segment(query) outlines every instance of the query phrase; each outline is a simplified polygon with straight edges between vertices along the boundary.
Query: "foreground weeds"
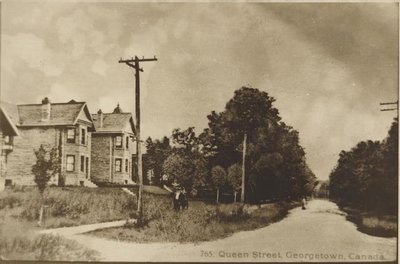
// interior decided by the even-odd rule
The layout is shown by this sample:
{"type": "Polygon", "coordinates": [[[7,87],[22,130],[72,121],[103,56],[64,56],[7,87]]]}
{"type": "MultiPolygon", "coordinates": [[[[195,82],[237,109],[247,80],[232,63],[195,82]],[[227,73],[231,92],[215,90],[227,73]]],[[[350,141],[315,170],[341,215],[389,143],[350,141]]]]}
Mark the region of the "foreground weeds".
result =
{"type": "Polygon", "coordinates": [[[40,235],[33,237],[20,236],[10,237],[0,237],[0,254],[3,259],[18,260],[39,260],[56,261],[65,260],[71,261],[84,260],[88,261],[93,260],[97,260],[99,256],[99,253],[95,251],[86,249],[74,241],[68,240],[58,236],[48,235],[40,235]]]}
{"type": "Polygon", "coordinates": [[[91,232],[88,234],[106,238],[137,242],[182,242],[180,243],[208,241],[226,237],[238,231],[251,230],[266,226],[283,218],[294,204],[282,203],[271,204],[263,208],[260,208],[249,214],[241,204],[214,205],[206,204],[202,202],[190,202],[189,209],[179,212],[172,210],[171,200],[167,197],[146,194],[144,198],[144,216],[145,224],[141,227],[129,226],[105,229],[91,232]]]}
{"type": "Polygon", "coordinates": [[[348,207],[344,207],[341,209],[347,213],[347,219],[355,223],[358,230],[364,233],[375,236],[382,237],[396,237],[398,228],[397,223],[397,217],[394,215],[385,215],[369,212],[364,212],[360,210],[348,207]]]}
{"type": "MultiPolygon", "coordinates": [[[[43,227],[48,228],[53,228],[71,226],[118,220],[129,218],[129,213],[135,210],[136,206],[136,202],[135,198],[125,193],[120,188],[95,188],[93,189],[81,187],[52,187],[45,191],[45,201],[46,207],[43,227]]],[[[41,206],[39,193],[35,187],[25,187],[6,190],[0,193],[0,210],[6,208],[21,208],[20,217],[32,222],[36,222],[39,217],[40,206],[41,206]]]]}
{"type": "Polygon", "coordinates": [[[19,260],[67,260],[71,261],[76,260],[98,260],[98,253],[94,251],[89,250],[73,241],[68,240],[57,236],[47,235],[37,235],[38,229],[35,224],[19,216],[21,212],[21,208],[17,207],[11,208],[7,207],[0,210],[0,259],[19,260]]]}
{"type": "MultiPolygon", "coordinates": [[[[17,187],[0,192],[0,259],[23,260],[47,260],[52,261],[63,260],[72,261],[76,260],[89,261],[98,259],[98,253],[87,249],[73,241],[58,236],[48,235],[37,235],[38,227],[37,223],[41,206],[39,193],[36,187],[17,187]]],[[[129,213],[137,208],[135,199],[118,188],[96,188],[92,189],[81,187],[70,188],[66,187],[50,187],[45,192],[45,216],[41,228],[53,228],[111,221],[129,218],[129,213]]]]}

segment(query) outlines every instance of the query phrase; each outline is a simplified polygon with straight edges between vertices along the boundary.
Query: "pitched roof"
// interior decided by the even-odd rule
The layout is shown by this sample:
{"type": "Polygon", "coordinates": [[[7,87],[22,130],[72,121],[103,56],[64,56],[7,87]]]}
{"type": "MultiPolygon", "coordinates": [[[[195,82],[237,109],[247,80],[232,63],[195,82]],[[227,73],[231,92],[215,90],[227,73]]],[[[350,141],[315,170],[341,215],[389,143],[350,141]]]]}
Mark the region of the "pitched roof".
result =
{"type": "Polygon", "coordinates": [[[15,135],[19,135],[17,127],[14,125],[19,122],[18,121],[18,111],[17,106],[9,103],[4,103],[2,102],[0,106],[0,112],[2,113],[0,116],[0,125],[2,125],[3,132],[5,130],[12,130],[14,134],[15,135]]]}
{"type": "Polygon", "coordinates": [[[133,120],[132,115],[131,113],[102,113],[103,117],[103,122],[101,127],[100,124],[100,114],[92,114],[93,121],[95,125],[96,129],[96,132],[108,132],[112,133],[121,132],[135,133],[133,120]]]}
{"type": "Polygon", "coordinates": [[[50,117],[49,121],[42,121],[42,104],[24,104],[13,106],[9,103],[1,102],[1,106],[5,108],[11,110],[6,110],[15,125],[20,126],[43,126],[66,125],[73,125],[75,124],[80,113],[83,111],[88,114],[88,119],[91,120],[90,114],[87,108],[86,103],[80,102],[71,101],[67,103],[50,103],[50,117]]]}
{"type": "Polygon", "coordinates": [[[18,109],[17,105],[12,104],[7,102],[1,102],[1,105],[0,105],[2,109],[6,114],[7,116],[13,123],[15,125],[19,123],[19,118],[18,109]]]}

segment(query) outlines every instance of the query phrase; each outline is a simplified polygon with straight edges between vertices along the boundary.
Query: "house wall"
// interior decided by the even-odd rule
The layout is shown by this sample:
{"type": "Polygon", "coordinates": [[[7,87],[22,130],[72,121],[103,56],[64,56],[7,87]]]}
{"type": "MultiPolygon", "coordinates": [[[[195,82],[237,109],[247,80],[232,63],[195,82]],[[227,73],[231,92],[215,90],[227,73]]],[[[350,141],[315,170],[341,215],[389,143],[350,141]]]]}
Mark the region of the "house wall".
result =
{"type": "Polygon", "coordinates": [[[130,138],[128,133],[124,133],[123,136],[123,144],[122,148],[120,148],[116,147],[116,137],[115,135],[113,139],[114,147],[113,158],[114,156],[113,165],[114,163],[113,170],[113,182],[123,183],[128,182],[128,183],[132,181],[132,155],[134,152],[134,145],[132,139],[130,138]],[[116,159],[118,158],[122,159],[122,171],[118,173],[115,169],[115,159],[116,159]],[[130,141],[129,146],[127,150],[126,145],[126,139],[128,136],[130,141]],[[126,171],[126,159],[128,162],[128,171],[126,171]]]}
{"type": "Polygon", "coordinates": [[[5,179],[12,180],[12,184],[27,185],[35,185],[34,176],[31,171],[32,167],[36,162],[36,157],[33,151],[38,149],[42,143],[45,149],[50,149],[58,144],[58,135],[57,131],[54,127],[32,128],[25,128],[21,127],[19,130],[20,135],[14,138],[14,148],[7,156],[7,169],[5,175],[5,179]]]}
{"type": "Polygon", "coordinates": [[[50,180],[50,184],[59,184],[59,177],[63,177],[65,185],[79,185],[81,181],[84,181],[86,177],[90,180],[90,167],[88,176],[86,176],[86,166],[84,172],[80,172],[80,156],[90,157],[90,147],[91,143],[90,139],[90,135],[87,137],[85,145],[80,144],[80,128],[85,127],[87,125],[76,124],[77,138],[75,143],[67,143],[67,127],[33,127],[29,128],[25,127],[19,127],[20,135],[14,138],[14,147],[7,157],[7,169],[4,178],[12,180],[13,184],[24,185],[35,185],[34,176],[31,171],[32,167],[36,162],[36,157],[34,153],[40,146],[42,144],[46,150],[50,150],[53,147],[58,147],[61,152],[61,175],[57,175],[50,180]],[[75,155],[75,168],[73,172],[66,172],[66,159],[67,155],[75,155]]]}
{"type": "Polygon", "coordinates": [[[91,160],[91,164],[92,170],[91,179],[95,182],[111,182],[111,174],[110,176],[111,170],[111,144],[110,135],[92,133],[92,139],[91,160]]]}
{"type": "Polygon", "coordinates": [[[116,147],[116,138],[117,134],[92,133],[92,151],[91,155],[92,159],[92,178],[94,182],[108,182],[124,184],[125,183],[131,183],[132,179],[132,155],[135,151],[134,145],[132,140],[129,136],[130,141],[128,150],[126,147],[126,138],[130,135],[126,133],[123,134],[123,142],[122,147],[116,147]],[[121,172],[117,172],[115,166],[116,159],[121,159],[122,161],[121,172]],[[128,160],[128,171],[125,170],[126,166],[126,160],[128,160]]]}
{"type": "Polygon", "coordinates": [[[83,124],[79,124],[75,126],[76,132],[76,136],[75,143],[71,143],[67,142],[67,133],[68,129],[66,127],[61,130],[63,134],[62,139],[62,143],[63,151],[62,170],[63,176],[65,180],[65,185],[80,185],[82,181],[86,179],[90,180],[91,172],[90,160],[91,158],[91,134],[87,132],[87,126],[83,124]],[[75,158],[75,167],[73,172],[67,171],[67,156],[72,154],[75,158]],[[81,130],[82,128],[86,129],[86,144],[81,144],[81,130]],[[89,172],[87,176],[86,172],[86,160],[87,156],[89,159],[89,172]],[[81,156],[84,156],[84,168],[83,173],[81,170],[81,156]]]}
{"type": "MultiPolygon", "coordinates": [[[[5,175],[6,171],[6,153],[7,152],[3,151],[3,132],[1,126],[0,129],[0,165],[0,184],[3,185],[5,175]]],[[[0,187],[1,189],[1,185],[0,187]]]]}

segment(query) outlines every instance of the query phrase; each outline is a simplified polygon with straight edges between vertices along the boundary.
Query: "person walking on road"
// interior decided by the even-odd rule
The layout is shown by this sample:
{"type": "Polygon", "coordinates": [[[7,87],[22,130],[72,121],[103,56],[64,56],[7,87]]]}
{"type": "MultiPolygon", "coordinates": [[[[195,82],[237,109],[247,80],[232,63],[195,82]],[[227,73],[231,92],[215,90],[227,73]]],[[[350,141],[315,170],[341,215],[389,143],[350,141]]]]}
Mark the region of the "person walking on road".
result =
{"type": "Polygon", "coordinates": [[[305,197],[304,196],[302,200],[301,201],[303,211],[304,210],[306,209],[306,204],[307,202],[305,197]]]}

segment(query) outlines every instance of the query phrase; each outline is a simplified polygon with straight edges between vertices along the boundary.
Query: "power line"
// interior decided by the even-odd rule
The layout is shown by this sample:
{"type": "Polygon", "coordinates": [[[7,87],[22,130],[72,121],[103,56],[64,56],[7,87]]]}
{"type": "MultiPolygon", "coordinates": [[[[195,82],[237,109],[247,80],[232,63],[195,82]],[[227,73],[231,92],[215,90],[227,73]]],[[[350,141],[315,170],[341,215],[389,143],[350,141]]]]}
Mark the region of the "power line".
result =
{"type": "Polygon", "coordinates": [[[382,111],[398,111],[399,107],[399,101],[395,101],[397,102],[388,102],[380,103],[381,107],[383,105],[396,105],[396,107],[394,108],[386,108],[379,110],[382,111]]]}

